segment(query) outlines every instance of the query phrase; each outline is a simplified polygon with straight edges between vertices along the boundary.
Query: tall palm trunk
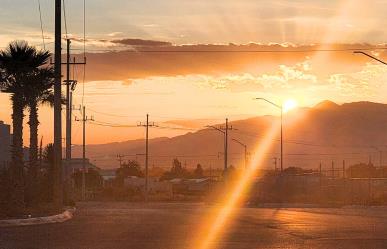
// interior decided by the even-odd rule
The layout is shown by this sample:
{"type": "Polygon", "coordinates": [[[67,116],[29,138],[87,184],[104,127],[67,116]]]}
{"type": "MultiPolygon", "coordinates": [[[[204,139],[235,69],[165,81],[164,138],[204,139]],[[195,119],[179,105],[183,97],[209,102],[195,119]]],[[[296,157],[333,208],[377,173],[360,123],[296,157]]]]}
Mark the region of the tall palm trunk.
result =
{"type": "Polygon", "coordinates": [[[11,161],[10,173],[12,182],[10,197],[10,202],[9,202],[11,209],[10,209],[13,214],[22,214],[24,210],[25,205],[24,200],[24,175],[23,136],[23,120],[24,116],[23,111],[24,107],[22,95],[16,93],[11,96],[13,114],[12,112],[13,128],[13,134],[11,154],[12,154],[11,161]]]}
{"type": "Polygon", "coordinates": [[[39,198],[38,193],[38,182],[37,175],[39,162],[38,164],[38,127],[39,123],[38,118],[38,113],[37,102],[34,98],[33,100],[29,101],[29,105],[30,111],[28,124],[30,129],[30,139],[29,156],[28,185],[28,204],[33,205],[37,203],[39,198]]]}

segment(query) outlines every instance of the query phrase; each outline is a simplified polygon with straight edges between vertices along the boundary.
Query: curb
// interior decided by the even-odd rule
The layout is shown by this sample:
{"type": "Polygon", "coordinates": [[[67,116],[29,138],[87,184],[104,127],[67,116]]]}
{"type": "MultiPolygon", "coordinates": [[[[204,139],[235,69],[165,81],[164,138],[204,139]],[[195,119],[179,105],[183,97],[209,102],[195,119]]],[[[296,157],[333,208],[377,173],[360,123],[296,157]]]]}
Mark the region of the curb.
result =
{"type": "Polygon", "coordinates": [[[21,226],[38,225],[45,224],[60,223],[64,222],[73,218],[73,213],[74,213],[76,209],[72,208],[73,209],[68,209],[62,213],[60,214],[50,216],[22,219],[18,219],[0,220],[0,227],[10,227],[21,226]]]}

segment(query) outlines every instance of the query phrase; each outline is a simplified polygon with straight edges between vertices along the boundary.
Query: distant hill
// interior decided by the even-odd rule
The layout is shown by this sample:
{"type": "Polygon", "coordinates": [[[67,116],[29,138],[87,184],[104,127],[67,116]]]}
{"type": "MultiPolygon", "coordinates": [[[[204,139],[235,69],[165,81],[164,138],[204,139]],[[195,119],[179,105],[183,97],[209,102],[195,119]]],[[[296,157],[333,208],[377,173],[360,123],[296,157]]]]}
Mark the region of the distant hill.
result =
{"type": "MultiPolygon", "coordinates": [[[[296,166],[317,168],[321,161],[325,169],[330,169],[333,160],[335,168],[341,168],[343,159],[347,164],[372,161],[379,166],[380,150],[387,151],[387,105],[369,102],[356,102],[339,105],[330,101],[324,101],[311,108],[302,108],[294,110],[284,116],[284,149],[285,157],[284,162],[285,166],[296,166]]],[[[223,167],[223,155],[218,153],[223,151],[223,137],[221,133],[211,129],[203,129],[195,132],[171,138],[157,138],[149,140],[150,156],[150,165],[169,168],[174,157],[178,158],[188,167],[195,167],[198,162],[207,167],[223,167]]],[[[271,126],[278,121],[278,117],[270,116],[262,116],[241,120],[231,121],[231,125],[238,130],[230,131],[230,142],[230,164],[238,166],[242,165],[243,148],[231,140],[231,138],[235,138],[246,144],[251,152],[271,126]]],[[[87,156],[100,167],[105,168],[118,167],[117,154],[127,155],[124,159],[136,159],[142,164],[144,160],[144,156],[135,154],[143,154],[145,150],[145,140],[132,140],[124,142],[87,146],[87,156]]],[[[274,157],[279,157],[279,136],[273,139],[273,143],[270,153],[266,155],[263,167],[273,167],[274,157]]],[[[74,157],[81,156],[81,146],[74,146],[74,157]]],[[[383,164],[387,164],[387,156],[386,161],[382,158],[383,164]]],[[[382,151],[382,156],[386,155],[382,151]]]]}

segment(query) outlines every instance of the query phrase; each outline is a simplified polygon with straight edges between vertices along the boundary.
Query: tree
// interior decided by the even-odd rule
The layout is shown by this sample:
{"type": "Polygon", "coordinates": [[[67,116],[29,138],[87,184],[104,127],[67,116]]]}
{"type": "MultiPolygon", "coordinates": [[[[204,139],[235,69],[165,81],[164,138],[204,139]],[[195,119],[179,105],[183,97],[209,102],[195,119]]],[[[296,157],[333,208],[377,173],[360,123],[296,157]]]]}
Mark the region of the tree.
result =
{"type": "Polygon", "coordinates": [[[175,158],[172,163],[172,167],[170,171],[165,172],[161,178],[163,180],[169,180],[175,178],[188,178],[190,174],[189,173],[186,169],[183,168],[181,162],[176,158],[175,158]]]}
{"type": "Polygon", "coordinates": [[[365,178],[376,177],[377,175],[377,171],[376,167],[372,164],[359,163],[351,166],[346,170],[346,175],[352,178],[352,177],[357,178],[365,178]]]}
{"type": "Polygon", "coordinates": [[[12,105],[12,117],[13,139],[11,154],[11,161],[10,176],[12,180],[11,195],[9,203],[13,208],[15,214],[21,214],[25,206],[24,197],[24,173],[23,150],[23,122],[24,114],[23,112],[26,105],[25,92],[26,94],[26,83],[37,69],[42,65],[42,59],[44,62],[47,53],[38,51],[33,47],[29,46],[27,42],[14,41],[10,43],[6,49],[0,52],[0,90],[10,94],[12,105]]]}
{"type": "MultiPolygon", "coordinates": [[[[90,168],[89,168],[85,174],[86,182],[86,188],[89,190],[94,190],[98,189],[102,187],[103,180],[102,177],[97,170],[90,168]]],[[[79,171],[74,172],[73,176],[75,185],[76,188],[81,189],[82,185],[82,171],[79,170],[79,171]]]]}
{"type": "Polygon", "coordinates": [[[131,176],[144,177],[144,173],[141,170],[141,168],[138,162],[134,160],[130,160],[125,163],[124,163],[117,169],[116,174],[118,178],[122,178],[123,179],[129,176],[131,176]]]}
{"type": "Polygon", "coordinates": [[[194,171],[194,177],[197,178],[202,178],[204,176],[204,172],[202,167],[201,164],[197,164],[197,166],[195,170],[194,171]]]}
{"type": "Polygon", "coordinates": [[[35,203],[38,195],[36,187],[37,187],[37,171],[39,163],[38,162],[38,128],[39,124],[38,115],[38,106],[41,104],[48,104],[52,106],[53,102],[53,98],[54,72],[52,68],[40,68],[32,75],[31,75],[30,79],[26,85],[27,90],[25,94],[25,99],[30,111],[28,124],[30,129],[30,137],[29,158],[28,179],[27,183],[28,189],[27,193],[29,193],[28,198],[31,202],[35,203]]]}
{"type": "Polygon", "coordinates": [[[13,123],[13,136],[11,170],[11,176],[14,187],[13,195],[11,199],[12,205],[16,207],[17,212],[21,212],[25,204],[25,200],[30,201],[35,197],[30,195],[30,191],[27,192],[27,196],[24,188],[25,182],[24,174],[23,149],[23,120],[24,116],[23,111],[26,106],[30,106],[30,118],[29,122],[30,128],[30,158],[28,175],[29,179],[28,183],[35,183],[35,188],[27,184],[29,190],[35,190],[36,185],[36,173],[38,162],[37,128],[38,124],[37,117],[37,108],[34,108],[41,97],[46,95],[44,88],[52,88],[52,83],[53,73],[51,69],[42,67],[48,63],[50,55],[49,51],[38,50],[34,47],[23,41],[15,41],[10,43],[6,49],[0,52],[1,90],[11,94],[11,98],[13,111],[12,115],[13,123]]]}
{"type": "Polygon", "coordinates": [[[40,170],[41,174],[38,175],[39,190],[38,193],[40,197],[39,200],[42,200],[48,202],[52,202],[53,200],[53,194],[54,172],[54,148],[52,142],[45,147],[43,152],[42,153],[42,167],[40,170]]]}

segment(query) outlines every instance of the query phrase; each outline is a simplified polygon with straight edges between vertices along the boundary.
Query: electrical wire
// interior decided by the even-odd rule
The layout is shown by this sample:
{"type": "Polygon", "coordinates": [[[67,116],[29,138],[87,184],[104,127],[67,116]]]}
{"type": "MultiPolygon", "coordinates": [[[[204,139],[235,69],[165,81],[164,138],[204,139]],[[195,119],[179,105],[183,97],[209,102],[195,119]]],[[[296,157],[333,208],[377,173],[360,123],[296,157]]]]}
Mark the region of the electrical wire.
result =
{"type": "MultiPolygon", "coordinates": [[[[114,52],[137,53],[296,53],[319,52],[347,52],[358,51],[381,50],[387,50],[387,47],[370,47],[366,48],[355,48],[333,49],[313,49],[291,50],[173,50],[173,48],[170,50],[131,50],[106,49],[90,49],[87,51],[94,52],[92,51],[101,52],[114,52]]],[[[73,50],[82,50],[74,48],[73,50]]]]}
{"type": "Polygon", "coordinates": [[[66,9],[65,0],[61,1],[63,2],[63,12],[64,18],[65,34],[65,38],[68,39],[68,33],[67,24],[66,9]]]}
{"type": "Polygon", "coordinates": [[[40,21],[41,34],[42,38],[43,49],[46,50],[45,42],[44,33],[43,23],[42,16],[41,5],[40,0],[36,1],[38,2],[38,6],[40,21]]]}
{"type": "MultiPolygon", "coordinates": [[[[86,0],[83,0],[83,54],[84,60],[86,57],[86,0]]],[[[83,80],[82,87],[82,106],[84,106],[85,85],[86,73],[86,64],[83,64],[83,77],[82,82],[83,80]]]]}
{"type": "Polygon", "coordinates": [[[88,107],[88,110],[94,113],[95,113],[107,116],[117,117],[128,118],[132,117],[137,118],[142,117],[144,116],[136,115],[129,116],[125,115],[114,114],[103,112],[97,111],[88,107]]]}

